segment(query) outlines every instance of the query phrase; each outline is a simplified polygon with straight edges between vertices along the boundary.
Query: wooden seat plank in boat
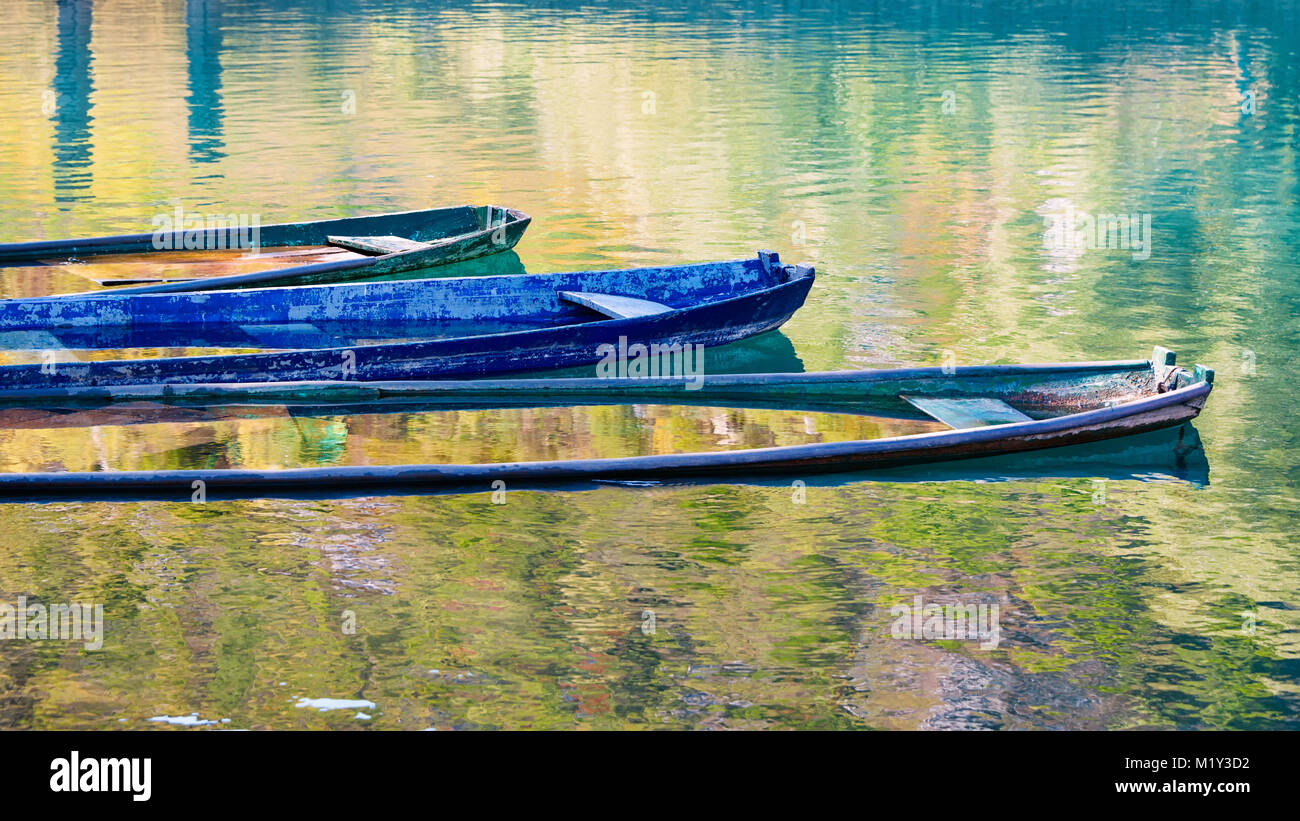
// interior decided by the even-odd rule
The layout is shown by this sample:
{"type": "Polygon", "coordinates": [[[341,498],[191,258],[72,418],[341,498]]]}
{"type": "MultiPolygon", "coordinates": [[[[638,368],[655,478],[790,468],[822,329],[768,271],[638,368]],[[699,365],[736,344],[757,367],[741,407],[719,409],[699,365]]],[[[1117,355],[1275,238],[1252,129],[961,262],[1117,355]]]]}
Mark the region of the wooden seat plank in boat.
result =
{"type": "Polygon", "coordinates": [[[928,415],[955,429],[965,429],[1028,421],[1033,421],[1030,417],[999,399],[991,398],[939,398],[902,395],[902,399],[928,415]]]}
{"type": "Polygon", "coordinates": [[[386,236],[328,236],[328,244],[372,255],[383,255],[427,248],[428,244],[393,235],[386,236]]]}
{"type": "Polygon", "coordinates": [[[644,299],[589,292],[557,291],[557,296],[562,300],[583,306],[614,319],[636,318],[650,316],[674,310],[670,306],[644,299]]]}
{"type": "Polygon", "coordinates": [[[176,282],[193,282],[204,279],[326,262],[366,259],[372,255],[352,251],[342,247],[316,245],[304,247],[265,248],[256,253],[243,249],[142,254],[124,254],[91,258],[87,261],[74,264],[51,262],[62,266],[63,270],[79,274],[97,285],[110,288],[176,282]]]}

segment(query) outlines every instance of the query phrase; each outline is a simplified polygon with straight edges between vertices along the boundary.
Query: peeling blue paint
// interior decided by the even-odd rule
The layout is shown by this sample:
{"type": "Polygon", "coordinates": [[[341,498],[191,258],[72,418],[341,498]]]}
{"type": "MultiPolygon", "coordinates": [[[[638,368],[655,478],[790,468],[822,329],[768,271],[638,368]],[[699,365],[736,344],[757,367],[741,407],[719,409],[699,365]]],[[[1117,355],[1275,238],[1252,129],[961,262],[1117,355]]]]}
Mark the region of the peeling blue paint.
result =
{"type": "Polygon", "coordinates": [[[814,280],[812,267],[781,265],[775,256],[681,266],[565,273],[377,282],[171,294],[95,295],[79,299],[45,298],[0,301],[0,332],[80,330],[83,334],[106,336],[112,346],[132,336],[179,346],[213,335],[235,338],[253,326],[263,338],[250,346],[263,348],[268,326],[335,324],[367,328],[374,337],[399,327],[405,336],[423,325],[435,333],[441,323],[510,323],[532,327],[522,330],[416,341],[245,354],[59,363],[53,368],[35,364],[0,367],[0,389],[164,383],[249,382],[337,379],[376,380],[439,378],[584,365],[599,360],[598,347],[624,338],[639,343],[722,345],[779,327],[803,304],[814,280]],[[673,310],[649,316],[613,320],[558,297],[561,290],[626,296],[661,303],[673,310]]]}

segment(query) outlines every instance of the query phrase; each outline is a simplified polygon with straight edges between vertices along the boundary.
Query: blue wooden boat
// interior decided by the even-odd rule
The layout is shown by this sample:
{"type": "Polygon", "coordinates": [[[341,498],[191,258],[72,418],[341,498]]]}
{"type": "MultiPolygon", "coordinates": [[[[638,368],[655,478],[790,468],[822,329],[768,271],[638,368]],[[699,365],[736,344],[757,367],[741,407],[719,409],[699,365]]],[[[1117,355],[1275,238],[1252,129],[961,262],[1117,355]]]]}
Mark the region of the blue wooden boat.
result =
{"type": "Polygon", "coordinates": [[[168,294],[99,294],[71,300],[57,297],[0,301],[0,348],[51,351],[48,362],[0,367],[0,391],[40,390],[64,387],[176,383],[306,381],[326,379],[391,380],[463,377],[594,364],[619,351],[639,361],[646,358],[636,346],[659,346],[681,360],[688,346],[719,346],[779,327],[803,304],[815,277],[812,267],[782,264],[775,253],[761,252],[756,258],[672,267],[507,276],[410,280],[168,294]],[[137,348],[203,346],[275,349],[248,353],[95,361],[56,361],[59,347],[137,348]]]}
{"type": "Polygon", "coordinates": [[[875,439],[741,450],[616,458],[461,465],[451,464],[323,467],[276,470],[234,469],[0,474],[0,495],[34,498],[83,493],[186,499],[199,486],[234,496],[296,494],[305,488],[326,487],[332,492],[445,487],[489,488],[498,480],[511,487],[587,481],[636,482],[852,472],[1079,446],[1179,426],[1197,416],[1212,389],[1213,371],[1198,364],[1192,371],[1176,366],[1173,352],[1157,347],[1150,359],[1039,365],[1003,365],[798,374],[708,375],[700,386],[688,378],[542,379],[348,383],[150,385],[70,388],[59,392],[0,393],[3,402],[156,401],[179,405],[224,402],[324,403],[347,406],[382,403],[394,411],[411,402],[436,403],[442,407],[537,407],[551,404],[672,403],[845,410],[935,420],[947,426],[947,430],[875,439]]]}
{"type": "MultiPolygon", "coordinates": [[[[151,233],[63,240],[0,244],[0,266],[61,266],[59,271],[76,270],[88,279],[88,286],[114,287],[113,293],[169,293],[240,288],[321,284],[367,280],[469,260],[511,249],[522,236],[531,219],[520,211],[499,206],[462,206],[307,222],[251,226],[237,216],[220,221],[222,226],[182,228],[151,233]]],[[[183,214],[169,220],[169,224],[183,224],[183,214]]]]}

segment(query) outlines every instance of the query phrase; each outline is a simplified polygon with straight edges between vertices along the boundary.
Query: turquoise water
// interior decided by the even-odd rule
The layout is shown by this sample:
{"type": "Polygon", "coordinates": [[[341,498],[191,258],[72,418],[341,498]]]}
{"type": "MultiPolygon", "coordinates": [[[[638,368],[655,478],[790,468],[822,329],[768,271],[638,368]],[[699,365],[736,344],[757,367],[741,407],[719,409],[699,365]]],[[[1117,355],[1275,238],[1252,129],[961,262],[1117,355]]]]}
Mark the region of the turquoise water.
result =
{"type": "MultiPolygon", "coordinates": [[[[671,13],[573,4],[301,3],[14,0],[0,34],[0,241],[145,231],[157,213],[253,213],[266,223],[468,202],[512,205],[535,217],[517,252],[529,272],[736,258],[767,246],[819,270],[809,302],[780,333],[710,353],[714,372],[1141,358],[1157,343],[1217,369],[1215,390],[1197,423],[1205,458],[1190,472],[1164,462],[1103,466],[1080,457],[850,480],[523,491],[302,501],[3,504],[0,599],[103,604],[104,643],[0,640],[0,727],[167,727],[189,715],[225,727],[454,728],[651,727],[1004,728],[1298,728],[1300,700],[1299,432],[1286,372],[1300,341],[1296,187],[1300,89],[1296,8],[1287,4],[1072,3],[996,12],[980,5],[719,4],[671,13]],[[998,605],[998,644],[896,636],[894,606],[921,602],[998,605]],[[1130,214],[1128,235],[1064,231],[1130,214]],[[371,702],[322,712],[299,698],[371,702]]],[[[268,414],[128,424],[104,412],[75,425],[0,411],[0,446],[6,470],[387,463],[524,454],[643,452],[880,435],[889,428],[853,418],[629,408],[484,416],[268,414]]],[[[54,274],[37,270],[0,277],[6,295],[55,292],[54,274]]]]}

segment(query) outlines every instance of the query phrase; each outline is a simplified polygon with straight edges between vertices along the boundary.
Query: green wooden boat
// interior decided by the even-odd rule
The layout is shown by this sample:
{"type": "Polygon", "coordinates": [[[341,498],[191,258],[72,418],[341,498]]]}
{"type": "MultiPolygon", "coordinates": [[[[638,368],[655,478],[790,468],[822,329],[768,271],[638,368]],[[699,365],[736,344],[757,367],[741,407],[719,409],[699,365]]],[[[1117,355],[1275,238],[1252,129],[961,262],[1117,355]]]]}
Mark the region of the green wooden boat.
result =
{"type": "Polygon", "coordinates": [[[154,221],[161,228],[151,233],[62,240],[0,244],[0,268],[30,268],[50,279],[50,266],[57,266],[60,274],[72,271],[84,278],[88,291],[67,296],[113,293],[158,293],[324,284],[388,278],[396,274],[474,259],[512,249],[526,229],[531,217],[518,210],[495,206],[461,206],[308,222],[262,225],[244,215],[187,225],[185,214],[165,215],[154,221]]]}
{"type": "Polygon", "coordinates": [[[168,418],[201,419],[215,403],[284,404],[311,416],[332,405],[335,412],[368,413],[399,410],[404,407],[487,408],[653,403],[856,412],[886,418],[931,420],[947,429],[880,438],[693,453],[470,464],[356,465],[279,469],[226,468],[138,471],[0,473],[0,497],[44,498],[57,495],[168,493],[183,499],[191,487],[206,486],[233,494],[269,494],[312,487],[371,492],[378,488],[456,486],[486,487],[499,480],[512,486],[576,481],[655,482],[711,478],[851,472],[1026,453],[1053,448],[1091,444],[1184,425],[1198,415],[1212,389],[1214,371],[1199,364],[1190,370],[1175,366],[1174,352],[1157,346],[1150,359],[1052,364],[995,365],[793,374],[731,374],[694,377],[517,379],[452,381],[326,382],[106,386],[0,392],[0,405],[93,403],[154,402],[160,405],[137,408],[150,422],[168,418]]]}

